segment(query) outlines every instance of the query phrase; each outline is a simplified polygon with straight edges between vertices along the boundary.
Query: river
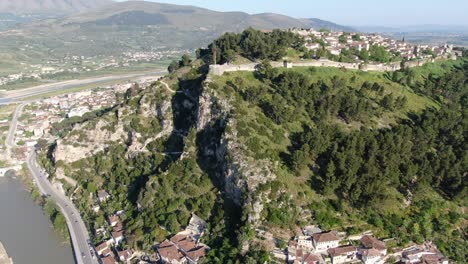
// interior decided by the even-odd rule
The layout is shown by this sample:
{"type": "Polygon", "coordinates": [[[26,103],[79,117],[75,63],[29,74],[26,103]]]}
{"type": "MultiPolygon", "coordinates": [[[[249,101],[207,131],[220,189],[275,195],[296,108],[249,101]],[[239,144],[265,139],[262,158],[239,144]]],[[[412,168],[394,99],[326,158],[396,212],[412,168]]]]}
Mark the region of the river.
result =
{"type": "Polygon", "coordinates": [[[0,238],[8,254],[13,260],[15,264],[74,264],[72,250],[69,243],[64,243],[60,236],[54,231],[51,223],[48,218],[43,212],[41,207],[34,203],[29,193],[23,187],[19,181],[8,176],[4,177],[0,177],[0,238]]]}

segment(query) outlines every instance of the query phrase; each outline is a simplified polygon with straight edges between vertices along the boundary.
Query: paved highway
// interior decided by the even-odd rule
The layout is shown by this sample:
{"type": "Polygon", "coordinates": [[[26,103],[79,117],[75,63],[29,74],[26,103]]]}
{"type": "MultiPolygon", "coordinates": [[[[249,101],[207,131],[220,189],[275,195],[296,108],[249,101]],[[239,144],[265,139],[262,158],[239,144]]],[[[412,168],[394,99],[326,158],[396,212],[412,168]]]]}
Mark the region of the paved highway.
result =
{"type": "MultiPolygon", "coordinates": [[[[97,264],[98,260],[94,257],[94,249],[88,243],[90,239],[88,231],[83,221],[79,212],[70,199],[54,187],[47,178],[46,174],[42,172],[36,162],[36,154],[34,150],[29,155],[27,161],[27,165],[40,192],[47,196],[55,202],[65,217],[66,219],[71,239],[76,262],[78,264],[97,264]]],[[[7,136],[6,143],[8,152],[10,148],[15,147],[14,136],[17,127],[18,119],[25,104],[25,103],[19,105],[16,109],[12,119],[9,131],[7,136]]]]}
{"type": "Polygon", "coordinates": [[[166,71],[154,71],[142,73],[134,74],[115,75],[85,79],[77,80],[72,80],[47,84],[37,86],[28,88],[8,91],[2,91],[0,94],[0,104],[9,104],[17,102],[29,97],[66,89],[87,85],[98,84],[107,82],[112,81],[118,81],[133,80],[146,77],[157,76],[163,75],[167,73],[166,71]]]}
{"type": "Polygon", "coordinates": [[[56,203],[62,212],[66,219],[72,242],[75,258],[77,264],[86,264],[88,263],[95,264],[99,262],[94,256],[96,255],[93,248],[87,243],[90,239],[88,231],[81,217],[79,212],[72,202],[62,193],[53,187],[46,175],[39,168],[36,163],[36,155],[34,151],[32,151],[27,161],[28,167],[35,180],[36,184],[41,192],[46,195],[56,203]],[[90,252],[93,251],[93,254],[90,252]]]}

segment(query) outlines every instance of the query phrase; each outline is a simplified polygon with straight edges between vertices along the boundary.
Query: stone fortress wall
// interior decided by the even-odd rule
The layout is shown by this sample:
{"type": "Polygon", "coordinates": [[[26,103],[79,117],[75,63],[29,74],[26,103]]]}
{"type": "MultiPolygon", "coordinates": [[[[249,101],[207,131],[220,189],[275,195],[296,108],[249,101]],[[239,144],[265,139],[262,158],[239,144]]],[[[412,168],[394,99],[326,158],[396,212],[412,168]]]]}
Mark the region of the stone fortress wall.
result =
{"type": "MultiPolygon", "coordinates": [[[[325,59],[320,59],[318,60],[304,60],[292,62],[284,61],[286,62],[271,62],[272,67],[277,68],[283,67],[287,68],[300,67],[330,67],[350,69],[366,71],[384,72],[401,70],[401,63],[375,64],[351,63],[338,62],[325,59]]],[[[210,74],[219,76],[227,72],[245,71],[252,72],[256,71],[259,63],[250,63],[237,65],[232,64],[214,65],[210,65],[210,74]]],[[[454,58],[442,57],[434,59],[430,58],[404,62],[404,67],[411,68],[421,66],[427,63],[431,63],[437,60],[453,59],[454,58]]]]}

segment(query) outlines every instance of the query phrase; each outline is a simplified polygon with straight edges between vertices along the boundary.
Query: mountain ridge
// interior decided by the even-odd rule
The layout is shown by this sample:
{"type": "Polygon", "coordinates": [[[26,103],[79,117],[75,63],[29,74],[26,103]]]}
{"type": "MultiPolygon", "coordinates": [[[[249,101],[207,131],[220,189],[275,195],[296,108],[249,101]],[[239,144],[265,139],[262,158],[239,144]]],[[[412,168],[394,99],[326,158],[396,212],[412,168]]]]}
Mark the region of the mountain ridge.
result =
{"type": "Polygon", "coordinates": [[[44,0],[40,1],[34,0],[2,0],[0,3],[0,13],[27,14],[45,14],[58,13],[62,15],[80,12],[91,9],[114,3],[110,0],[44,0]]]}

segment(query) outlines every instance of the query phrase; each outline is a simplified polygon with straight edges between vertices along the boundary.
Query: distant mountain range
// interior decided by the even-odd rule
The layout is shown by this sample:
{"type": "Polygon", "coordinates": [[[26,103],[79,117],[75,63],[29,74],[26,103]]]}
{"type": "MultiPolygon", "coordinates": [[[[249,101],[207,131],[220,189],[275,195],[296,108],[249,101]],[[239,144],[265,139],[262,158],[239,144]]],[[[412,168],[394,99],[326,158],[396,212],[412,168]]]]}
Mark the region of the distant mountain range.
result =
{"type": "Polygon", "coordinates": [[[238,31],[250,27],[261,29],[285,28],[298,27],[311,27],[332,29],[337,30],[350,28],[326,21],[317,19],[298,19],[278,14],[266,13],[250,15],[242,12],[219,12],[192,6],[184,6],[141,1],[129,1],[127,2],[115,3],[104,8],[96,9],[65,19],[61,24],[73,23],[104,26],[146,26],[150,25],[171,26],[186,30],[207,30],[238,31]]]}
{"type": "Polygon", "coordinates": [[[12,13],[17,15],[24,14],[52,14],[61,15],[74,13],[83,11],[99,7],[113,3],[113,1],[109,0],[0,0],[0,13],[12,13]]]}
{"type": "Polygon", "coordinates": [[[27,0],[42,4],[38,7],[32,6],[28,10],[48,10],[68,4],[63,10],[75,10],[72,15],[38,20],[19,25],[0,35],[0,49],[4,51],[13,50],[22,45],[32,46],[40,51],[45,56],[61,56],[68,54],[91,56],[99,55],[110,56],[118,55],[128,51],[144,51],[166,49],[191,50],[205,45],[225,32],[238,32],[250,27],[266,30],[278,28],[284,29],[294,27],[313,28],[326,28],[334,30],[350,30],[350,28],[326,21],[317,19],[298,19],[278,14],[268,13],[250,15],[242,12],[219,12],[192,6],[186,6],[140,1],[114,2],[110,4],[108,0],[59,0],[39,1],[27,0]],[[90,6],[99,6],[94,9],[90,6]],[[87,11],[77,12],[83,9],[87,11]]]}

